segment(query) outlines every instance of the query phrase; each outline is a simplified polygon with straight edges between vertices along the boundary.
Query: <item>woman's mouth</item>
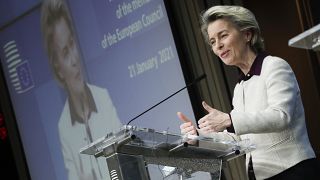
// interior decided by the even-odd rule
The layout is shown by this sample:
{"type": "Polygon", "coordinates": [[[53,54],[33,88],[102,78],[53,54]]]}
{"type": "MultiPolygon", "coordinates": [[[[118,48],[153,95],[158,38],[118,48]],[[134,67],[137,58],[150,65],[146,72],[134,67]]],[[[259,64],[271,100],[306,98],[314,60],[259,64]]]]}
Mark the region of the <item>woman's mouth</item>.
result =
{"type": "Polygon", "coordinates": [[[228,55],[229,51],[224,51],[224,52],[220,54],[221,59],[222,58],[226,58],[228,55]]]}

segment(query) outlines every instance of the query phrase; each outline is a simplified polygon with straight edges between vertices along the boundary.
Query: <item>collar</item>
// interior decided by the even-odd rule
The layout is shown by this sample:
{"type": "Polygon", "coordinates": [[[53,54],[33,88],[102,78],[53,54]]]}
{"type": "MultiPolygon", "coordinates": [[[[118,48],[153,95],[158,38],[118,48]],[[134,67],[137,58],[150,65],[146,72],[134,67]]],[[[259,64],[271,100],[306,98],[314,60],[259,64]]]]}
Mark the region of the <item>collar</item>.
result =
{"type": "Polygon", "coordinates": [[[269,55],[265,52],[262,52],[258,54],[255,59],[249,71],[246,75],[241,71],[240,72],[239,79],[238,77],[238,82],[239,84],[242,80],[245,81],[249,80],[251,77],[255,75],[258,76],[260,75],[262,67],[262,64],[266,56],[268,56],[269,55]]]}
{"type": "MultiPolygon", "coordinates": [[[[82,123],[86,122],[84,120],[84,119],[77,114],[74,107],[74,103],[70,98],[69,100],[69,105],[71,120],[72,125],[74,125],[75,122],[82,123]]],[[[87,94],[89,103],[89,117],[90,117],[92,112],[97,112],[97,108],[93,97],[92,93],[87,84],[85,86],[85,93],[87,94]]]]}

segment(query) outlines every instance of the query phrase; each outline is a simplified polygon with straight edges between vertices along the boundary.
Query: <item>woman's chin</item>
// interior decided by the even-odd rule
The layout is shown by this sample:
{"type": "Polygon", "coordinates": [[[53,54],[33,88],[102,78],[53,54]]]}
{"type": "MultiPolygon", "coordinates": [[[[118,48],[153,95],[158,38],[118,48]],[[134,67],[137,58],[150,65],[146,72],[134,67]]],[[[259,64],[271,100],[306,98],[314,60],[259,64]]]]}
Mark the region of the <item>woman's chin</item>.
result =
{"type": "Polygon", "coordinates": [[[233,62],[228,60],[223,60],[223,63],[226,65],[231,66],[235,64],[231,63],[233,62]]]}

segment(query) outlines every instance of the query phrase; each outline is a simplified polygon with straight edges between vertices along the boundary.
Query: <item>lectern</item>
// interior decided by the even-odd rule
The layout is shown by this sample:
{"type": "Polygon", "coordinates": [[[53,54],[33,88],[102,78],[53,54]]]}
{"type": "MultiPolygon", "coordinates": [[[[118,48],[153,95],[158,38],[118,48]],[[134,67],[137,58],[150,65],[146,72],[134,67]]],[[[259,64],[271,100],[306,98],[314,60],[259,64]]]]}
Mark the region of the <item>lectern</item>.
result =
{"type": "Polygon", "coordinates": [[[238,141],[222,138],[208,138],[196,136],[183,136],[166,132],[159,132],[152,129],[144,128],[139,128],[135,126],[125,125],[119,131],[110,133],[85,147],[81,148],[80,153],[100,157],[106,158],[107,163],[110,176],[112,180],[149,180],[150,176],[147,168],[147,164],[155,164],[173,167],[172,173],[178,173],[181,178],[187,179],[193,173],[199,171],[209,172],[213,175],[214,179],[219,179],[220,177],[222,163],[254,149],[254,145],[250,144],[249,140],[238,141]]]}
{"type": "Polygon", "coordinates": [[[315,51],[320,51],[320,24],[319,24],[315,26],[294,37],[289,40],[288,43],[289,46],[294,47],[306,49],[311,49],[315,51]]]}

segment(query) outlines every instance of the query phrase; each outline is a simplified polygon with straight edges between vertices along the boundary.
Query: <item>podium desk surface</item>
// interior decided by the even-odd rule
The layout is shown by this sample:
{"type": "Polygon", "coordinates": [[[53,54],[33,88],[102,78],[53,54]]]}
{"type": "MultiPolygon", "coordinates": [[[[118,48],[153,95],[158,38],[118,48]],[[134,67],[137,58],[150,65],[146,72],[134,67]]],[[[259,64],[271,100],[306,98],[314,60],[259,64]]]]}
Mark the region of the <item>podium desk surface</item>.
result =
{"type": "Polygon", "coordinates": [[[105,136],[80,149],[80,153],[84,154],[93,155],[97,157],[102,156],[106,157],[116,153],[121,153],[135,155],[142,155],[145,157],[149,157],[166,158],[170,157],[208,159],[217,159],[228,160],[251,151],[255,149],[254,145],[250,144],[249,140],[236,141],[236,140],[229,138],[222,138],[221,134],[216,137],[210,138],[198,136],[191,136],[181,135],[165,132],[160,132],[153,129],[145,128],[139,128],[135,126],[125,125],[118,131],[109,133],[105,136]]]}

